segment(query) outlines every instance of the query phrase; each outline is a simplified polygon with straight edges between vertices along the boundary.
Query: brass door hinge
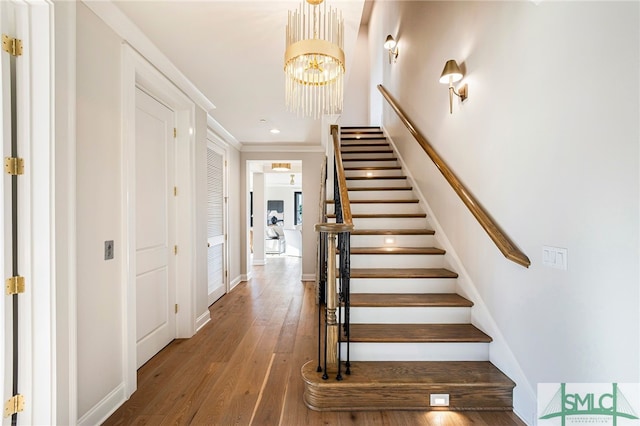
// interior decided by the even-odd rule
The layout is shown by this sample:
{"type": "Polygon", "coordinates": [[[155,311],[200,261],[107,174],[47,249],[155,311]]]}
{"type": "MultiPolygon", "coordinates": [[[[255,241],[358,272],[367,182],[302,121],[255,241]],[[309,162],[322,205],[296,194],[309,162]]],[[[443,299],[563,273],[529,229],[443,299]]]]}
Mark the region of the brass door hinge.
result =
{"type": "Polygon", "coordinates": [[[178,253],[178,246],[176,245],[174,245],[174,254],[177,255],[178,253]]]}
{"type": "Polygon", "coordinates": [[[177,304],[175,304],[175,313],[177,314],[179,310],[179,305],[177,304]]]}
{"type": "Polygon", "coordinates": [[[4,417],[8,417],[24,410],[24,406],[25,402],[24,399],[24,395],[18,394],[9,399],[5,404],[4,411],[4,417]]]}
{"type": "Polygon", "coordinates": [[[23,47],[22,40],[15,38],[10,37],[6,34],[2,34],[2,49],[6,52],[13,56],[21,56],[23,51],[23,47]]]}
{"type": "Polygon", "coordinates": [[[177,128],[174,128],[173,131],[174,138],[178,137],[177,136],[177,128]]]}
{"type": "Polygon", "coordinates": [[[174,186],[173,190],[174,196],[177,196],[177,193],[178,191],[176,186],[174,186]]]}
{"type": "Polygon", "coordinates": [[[24,277],[20,276],[17,276],[6,279],[6,294],[9,295],[20,294],[25,292],[25,281],[24,277]]]}
{"type": "Polygon", "coordinates": [[[20,175],[24,174],[24,161],[22,158],[12,157],[6,157],[4,162],[5,166],[5,170],[7,174],[14,175],[20,175]]]}

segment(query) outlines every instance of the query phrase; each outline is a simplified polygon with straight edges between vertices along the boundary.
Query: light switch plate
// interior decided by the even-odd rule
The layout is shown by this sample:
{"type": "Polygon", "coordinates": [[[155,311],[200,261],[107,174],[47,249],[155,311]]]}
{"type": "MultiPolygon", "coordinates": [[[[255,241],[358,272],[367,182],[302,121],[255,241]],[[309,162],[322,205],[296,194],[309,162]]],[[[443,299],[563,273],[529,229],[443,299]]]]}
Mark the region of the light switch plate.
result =
{"type": "Polygon", "coordinates": [[[104,248],[104,259],[106,260],[110,260],[114,258],[114,241],[112,240],[108,240],[110,241],[105,241],[104,248]]]}
{"type": "Polygon", "coordinates": [[[542,260],[543,265],[562,270],[567,270],[568,266],[568,262],[567,258],[568,254],[568,250],[566,248],[562,248],[549,246],[543,246],[542,255],[542,260]]]}

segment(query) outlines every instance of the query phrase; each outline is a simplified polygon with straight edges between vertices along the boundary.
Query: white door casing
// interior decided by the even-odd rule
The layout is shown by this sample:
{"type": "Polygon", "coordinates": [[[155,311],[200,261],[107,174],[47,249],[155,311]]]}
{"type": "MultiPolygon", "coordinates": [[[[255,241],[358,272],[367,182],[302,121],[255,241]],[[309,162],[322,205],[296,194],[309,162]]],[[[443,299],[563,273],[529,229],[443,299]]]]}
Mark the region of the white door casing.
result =
{"type": "Polygon", "coordinates": [[[207,146],[207,258],[208,280],[208,305],[212,304],[228,291],[226,275],[226,245],[225,240],[226,226],[225,168],[226,152],[209,140],[207,146]]]}
{"type": "MultiPolygon", "coordinates": [[[[53,202],[55,179],[55,169],[52,150],[54,146],[52,121],[54,97],[50,71],[52,67],[53,9],[49,1],[16,1],[0,1],[0,32],[21,40],[23,45],[22,54],[14,58],[16,99],[15,120],[17,135],[17,157],[24,159],[25,171],[18,178],[18,252],[18,275],[25,277],[25,292],[17,295],[19,311],[18,334],[18,393],[25,396],[25,409],[17,414],[17,424],[55,424],[56,393],[51,391],[56,385],[55,298],[56,286],[54,262],[55,258],[53,223],[54,219],[53,202]]],[[[0,304],[2,353],[0,363],[3,386],[2,399],[3,403],[11,397],[11,359],[12,344],[11,321],[13,296],[4,296],[4,302],[0,304]]],[[[0,266],[6,278],[12,276],[11,253],[11,227],[6,225],[11,222],[10,208],[7,202],[10,196],[8,182],[11,178],[5,173],[0,195],[0,210],[3,246],[0,250],[0,266]]],[[[10,156],[7,142],[11,140],[10,105],[7,101],[9,53],[1,51],[2,102],[0,108],[0,127],[3,139],[3,157],[10,156]]],[[[2,424],[10,424],[11,418],[3,418],[2,424]]]]}
{"type": "Polygon", "coordinates": [[[175,338],[175,255],[173,251],[175,238],[174,173],[175,165],[174,112],[138,88],[136,95],[136,154],[135,158],[136,170],[136,323],[137,367],[141,366],[175,338]]]}

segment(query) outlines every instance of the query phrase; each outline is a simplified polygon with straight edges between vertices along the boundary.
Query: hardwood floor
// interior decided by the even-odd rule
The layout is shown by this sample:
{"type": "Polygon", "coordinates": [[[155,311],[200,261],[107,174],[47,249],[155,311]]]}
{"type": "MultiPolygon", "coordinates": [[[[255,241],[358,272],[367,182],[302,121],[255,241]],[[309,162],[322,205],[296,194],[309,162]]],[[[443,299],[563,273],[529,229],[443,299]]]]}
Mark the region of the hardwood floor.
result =
{"type": "Polygon", "coordinates": [[[212,321],[192,338],[175,340],[138,370],[138,391],[103,424],[108,425],[382,425],[435,425],[439,426],[480,425],[492,426],[524,424],[515,414],[508,412],[381,411],[359,412],[318,412],[308,409],[303,402],[304,387],[300,371],[304,364],[317,356],[317,312],[314,300],[314,283],[300,283],[300,258],[269,256],[266,266],[254,267],[252,280],[241,284],[210,307],[212,321]]]}

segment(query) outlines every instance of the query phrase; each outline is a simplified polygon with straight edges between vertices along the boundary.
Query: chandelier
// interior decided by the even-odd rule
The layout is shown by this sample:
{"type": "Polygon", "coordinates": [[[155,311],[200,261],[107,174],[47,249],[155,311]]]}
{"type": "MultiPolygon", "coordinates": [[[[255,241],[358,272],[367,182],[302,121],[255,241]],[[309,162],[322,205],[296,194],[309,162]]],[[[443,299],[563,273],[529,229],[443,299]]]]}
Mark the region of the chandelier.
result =
{"type": "Polygon", "coordinates": [[[343,49],[344,35],[344,23],[341,12],[331,7],[327,8],[326,3],[321,6],[324,0],[305,0],[297,11],[289,11],[286,33],[286,48],[284,62],[284,68],[286,76],[286,104],[288,109],[298,115],[318,118],[323,114],[336,114],[341,112],[343,101],[343,78],[345,70],[345,58],[343,49]]]}

